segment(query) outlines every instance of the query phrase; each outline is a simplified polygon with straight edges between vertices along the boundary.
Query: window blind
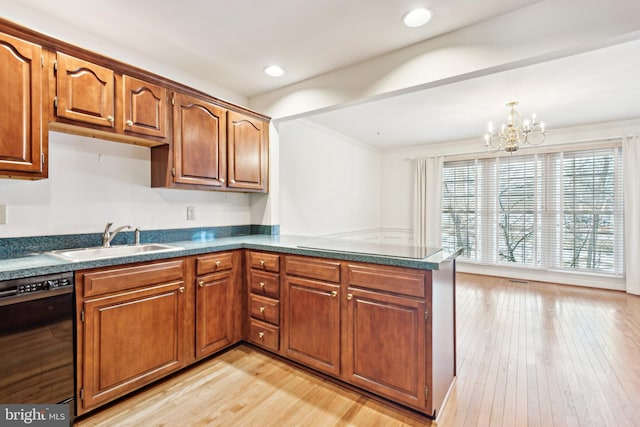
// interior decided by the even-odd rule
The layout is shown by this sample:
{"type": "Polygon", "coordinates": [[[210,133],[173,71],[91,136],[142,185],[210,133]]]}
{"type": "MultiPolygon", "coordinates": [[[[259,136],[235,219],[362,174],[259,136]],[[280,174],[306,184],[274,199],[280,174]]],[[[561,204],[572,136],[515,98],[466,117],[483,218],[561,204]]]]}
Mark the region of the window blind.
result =
{"type": "Polygon", "coordinates": [[[515,265],[539,269],[594,272],[619,276],[624,273],[624,239],[621,147],[592,150],[581,150],[488,158],[444,163],[442,198],[442,240],[444,248],[464,247],[463,257],[469,261],[497,265],[515,265]]]}

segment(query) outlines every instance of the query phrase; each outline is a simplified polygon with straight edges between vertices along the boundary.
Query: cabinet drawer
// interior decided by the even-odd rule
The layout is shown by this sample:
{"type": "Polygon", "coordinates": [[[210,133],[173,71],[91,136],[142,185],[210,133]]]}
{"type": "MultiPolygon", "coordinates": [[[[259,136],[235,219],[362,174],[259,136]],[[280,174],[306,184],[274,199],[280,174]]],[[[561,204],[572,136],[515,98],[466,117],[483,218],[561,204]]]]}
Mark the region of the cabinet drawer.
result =
{"type": "Polygon", "coordinates": [[[340,282],[340,263],[336,262],[321,260],[312,258],[292,257],[286,257],[285,264],[285,270],[287,275],[292,275],[309,278],[333,282],[337,283],[340,282]]]}
{"type": "Polygon", "coordinates": [[[279,302],[280,301],[251,294],[250,296],[249,309],[251,317],[276,325],[279,325],[279,302]]]}
{"type": "Polygon", "coordinates": [[[251,292],[257,294],[278,299],[280,295],[280,282],[278,274],[266,273],[254,271],[250,271],[250,282],[249,286],[251,292]]]}
{"type": "Polygon", "coordinates": [[[219,253],[206,256],[198,256],[196,260],[197,270],[197,275],[206,274],[221,271],[228,270],[233,268],[233,253],[219,253]]]}
{"type": "Polygon", "coordinates": [[[275,272],[279,272],[279,262],[280,256],[275,254],[266,253],[260,252],[249,252],[249,264],[251,268],[256,269],[267,271],[275,272]]]}
{"type": "Polygon", "coordinates": [[[183,280],[185,261],[183,259],[129,267],[111,268],[95,272],[81,273],[83,288],[83,297],[90,297],[135,288],[174,281],[183,280]]]}
{"type": "Polygon", "coordinates": [[[348,285],[394,293],[423,298],[425,295],[425,273],[421,271],[398,268],[393,268],[373,267],[361,265],[348,265],[348,285]]]}
{"type": "Polygon", "coordinates": [[[265,347],[274,351],[279,351],[279,327],[275,326],[253,319],[251,320],[249,336],[249,340],[254,343],[265,347]]]}

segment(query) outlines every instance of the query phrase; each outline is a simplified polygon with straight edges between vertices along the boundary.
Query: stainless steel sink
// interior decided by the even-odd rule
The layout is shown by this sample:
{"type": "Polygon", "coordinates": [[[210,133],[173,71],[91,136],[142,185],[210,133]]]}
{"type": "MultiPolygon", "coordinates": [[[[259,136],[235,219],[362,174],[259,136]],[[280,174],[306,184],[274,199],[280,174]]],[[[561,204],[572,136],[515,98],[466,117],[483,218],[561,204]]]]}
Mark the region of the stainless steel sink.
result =
{"type": "Polygon", "coordinates": [[[50,251],[49,254],[74,262],[83,261],[87,261],[110,258],[122,257],[165,252],[180,250],[184,248],[170,245],[158,244],[127,245],[104,247],[95,247],[72,249],[50,251]]]}

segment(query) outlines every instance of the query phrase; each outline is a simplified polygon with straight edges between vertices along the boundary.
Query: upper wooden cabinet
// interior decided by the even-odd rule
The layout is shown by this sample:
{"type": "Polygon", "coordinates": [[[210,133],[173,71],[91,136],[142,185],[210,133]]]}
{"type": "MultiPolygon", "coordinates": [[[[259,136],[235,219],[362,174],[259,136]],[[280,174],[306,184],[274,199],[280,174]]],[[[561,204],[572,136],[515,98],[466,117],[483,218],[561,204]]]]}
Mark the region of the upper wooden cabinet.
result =
{"type": "Polygon", "coordinates": [[[225,186],[226,172],[226,110],[204,100],[181,94],[176,94],[174,100],[174,136],[173,140],[174,166],[172,172],[175,183],[190,184],[219,187],[225,186]]]}
{"type": "Polygon", "coordinates": [[[155,147],[152,151],[152,186],[203,189],[213,189],[250,192],[268,192],[268,122],[248,115],[228,110],[214,103],[182,93],[175,93],[173,100],[173,142],[171,147],[155,147]]]}
{"type": "Polygon", "coordinates": [[[114,71],[62,53],[57,53],[56,66],[56,117],[108,128],[115,128],[115,76],[114,71]]]}
{"type": "Polygon", "coordinates": [[[47,152],[48,142],[46,127],[43,128],[42,109],[42,96],[43,60],[41,46],[0,33],[0,176],[32,179],[47,178],[47,164],[44,158],[47,152]]]}
{"type": "Polygon", "coordinates": [[[0,18],[0,177],[38,179],[48,177],[48,130],[56,131],[101,139],[152,147],[152,187],[163,187],[250,192],[268,192],[269,149],[268,144],[269,118],[147,71],[114,60],[38,33],[0,18]]]}
{"type": "Polygon", "coordinates": [[[268,123],[230,110],[228,116],[228,171],[229,187],[233,188],[265,191],[267,187],[268,155],[268,123]]]}
{"type": "Polygon", "coordinates": [[[151,146],[166,143],[168,115],[168,92],[165,88],[128,75],[120,74],[111,69],[59,52],[55,61],[55,84],[54,105],[56,122],[52,124],[52,129],[151,146]]]}
{"type": "Polygon", "coordinates": [[[166,88],[146,82],[137,78],[124,75],[122,78],[122,89],[123,111],[122,129],[124,133],[129,133],[152,136],[165,139],[167,135],[167,114],[168,92],[166,88]]]}

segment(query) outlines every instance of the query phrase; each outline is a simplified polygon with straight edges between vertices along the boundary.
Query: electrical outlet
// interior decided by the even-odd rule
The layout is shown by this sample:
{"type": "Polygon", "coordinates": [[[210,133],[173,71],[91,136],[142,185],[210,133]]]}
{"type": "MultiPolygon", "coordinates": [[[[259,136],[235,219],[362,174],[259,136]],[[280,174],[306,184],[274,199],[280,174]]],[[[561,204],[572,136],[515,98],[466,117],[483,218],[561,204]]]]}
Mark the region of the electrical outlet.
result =
{"type": "Polygon", "coordinates": [[[0,224],[7,224],[7,206],[5,205],[0,205],[0,224]]]}
{"type": "Polygon", "coordinates": [[[195,220],[195,207],[191,206],[188,206],[187,209],[187,220],[195,220]]]}

